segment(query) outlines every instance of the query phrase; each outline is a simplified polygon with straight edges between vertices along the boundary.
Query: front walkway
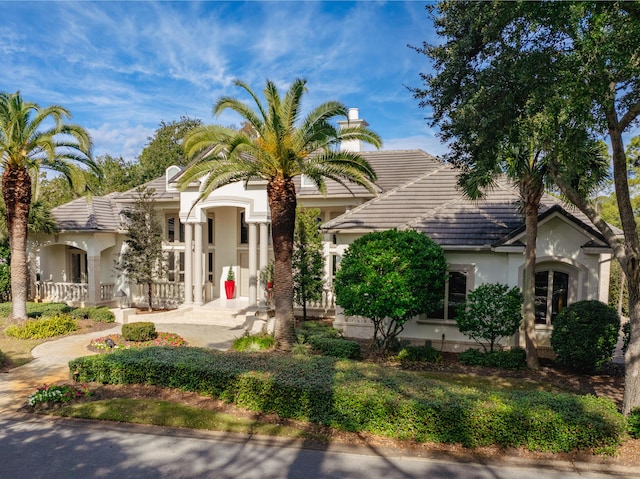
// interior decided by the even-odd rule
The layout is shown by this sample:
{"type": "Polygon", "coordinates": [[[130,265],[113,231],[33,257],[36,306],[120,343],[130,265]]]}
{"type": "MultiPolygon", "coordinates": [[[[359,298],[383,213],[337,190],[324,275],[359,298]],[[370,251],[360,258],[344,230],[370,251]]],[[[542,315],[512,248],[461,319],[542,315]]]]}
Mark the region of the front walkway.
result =
{"type": "MultiPolygon", "coordinates": [[[[0,413],[16,412],[25,404],[30,394],[34,392],[38,386],[54,384],[61,381],[70,380],[68,362],[77,357],[95,354],[87,348],[91,339],[121,332],[121,325],[117,324],[111,329],[79,335],[73,335],[43,343],[35,347],[32,352],[34,359],[28,363],[0,375],[0,413]]],[[[162,321],[158,323],[157,330],[161,332],[171,332],[179,334],[188,342],[189,346],[200,347],[223,350],[229,349],[234,339],[244,334],[244,328],[233,327],[211,324],[175,324],[162,321]]],[[[134,316],[134,321],[153,321],[153,315],[134,316]]]]}

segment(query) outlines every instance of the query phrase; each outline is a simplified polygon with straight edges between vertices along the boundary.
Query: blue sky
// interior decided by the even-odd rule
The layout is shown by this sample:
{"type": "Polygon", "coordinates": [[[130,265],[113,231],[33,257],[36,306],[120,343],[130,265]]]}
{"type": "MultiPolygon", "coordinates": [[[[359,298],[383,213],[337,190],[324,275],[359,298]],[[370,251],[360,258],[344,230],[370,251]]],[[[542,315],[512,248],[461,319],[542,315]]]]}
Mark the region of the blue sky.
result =
{"type": "Polygon", "coordinates": [[[308,79],[305,106],[311,107],[328,100],[337,100],[360,110],[360,114],[383,139],[385,149],[421,148],[435,155],[446,152],[424,118],[429,113],[419,108],[406,86],[422,86],[418,74],[430,68],[427,59],[406,46],[436,40],[423,1],[397,2],[256,2],[3,2],[0,26],[0,56],[2,60],[0,91],[20,91],[24,99],[46,105],[57,103],[71,110],[73,122],[85,127],[93,138],[95,155],[109,154],[135,160],[162,120],[168,122],[186,116],[224,125],[238,124],[240,119],[231,112],[214,119],[211,106],[221,95],[244,96],[231,82],[238,77],[260,93],[268,77],[284,90],[296,76],[308,79]]]}

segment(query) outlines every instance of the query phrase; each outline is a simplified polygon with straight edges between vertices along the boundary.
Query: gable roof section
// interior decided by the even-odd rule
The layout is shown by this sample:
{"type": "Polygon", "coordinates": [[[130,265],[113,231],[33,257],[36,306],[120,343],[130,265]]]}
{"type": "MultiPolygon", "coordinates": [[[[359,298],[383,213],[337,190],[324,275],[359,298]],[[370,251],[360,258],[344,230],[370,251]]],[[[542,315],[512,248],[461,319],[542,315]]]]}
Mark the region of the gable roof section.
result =
{"type": "MultiPolygon", "coordinates": [[[[469,200],[457,187],[458,170],[451,165],[435,162],[436,167],[415,179],[363,204],[323,225],[323,231],[330,233],[363,233],[394,228],[401,229],[414,229],[425,233],[445,248],[489,248],[514,239],[524,231],[524,218],[519,208],[519,197],[515,188],[505,179],[499,179],[495,187],[487,192],[482,200],[469,200]]],[[[561,211],[565,217],[605,244],[604,238],[592,227],[588,219],[580,211],[573,215],[567,212],[560,200],[546,194],[542,198],[539,218],[542,219],[551,212],[561,211]]]]}
{"type": "Polygon", "coordinates": [[[104,197],[95,197],[89,200],[85,197],[77,199],[53,209],[52,214],[57,223],[59,231],[97,231],[114,232],[119,229],[119,215],[120,209],[114,201],[112,195],[108,195],[104,197]]]}

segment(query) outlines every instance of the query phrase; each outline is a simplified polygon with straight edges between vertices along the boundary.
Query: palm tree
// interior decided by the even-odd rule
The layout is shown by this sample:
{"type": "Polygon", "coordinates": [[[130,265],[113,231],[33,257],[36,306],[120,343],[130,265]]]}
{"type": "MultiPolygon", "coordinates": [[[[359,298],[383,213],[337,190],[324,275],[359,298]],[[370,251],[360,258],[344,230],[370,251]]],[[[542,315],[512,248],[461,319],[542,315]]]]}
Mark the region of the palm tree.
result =
{"type": "Polygon", "coordinates": [[[50,170],[62,173],[70,182],[83,180],[86,174],[76,163],[89,167],[93,173],[99,175],[99,171],[91,157],[91,143],[88,133],[79,126],[65,123],[64,119],[70,117],[69,112],[61,106],[53,105],[43,108],[32,102],[24,102],[19,92],[12,94],[1,92],[0,97],[0,151],[3,169],[2,178],[2,195],[6,210],[6,222],[11,252],[12,321],[26,320],[26,306],[28,282],[27,261],[27,246],[28,222],[32,199],[32,173],[44,170],[50,170]]]}
{"type": "Polygon", "coordinates": [[[526,243],[525,252],[524,305],[524,323],[527,366],[532,369],[538,369],[539,363],[535,338],[535,278],[536,250],[539,208],[547,179],[548,166],[545,151],[537,144],[533,136],[506,143],[493,162],[487,163],[479,162],[474,164],[472,168],[460,175],[458,182],[465,194],[474,200],[483,196],[483,190],[494,185],[498,176],[504,174],[516,184],[525,218],[525,231],[526,243]]]}
{"type": "Polygon", "coordinates": [[[200,199],[207,197],[214,189],[230,183],[257,178],[267,180],[267,193],[271,216],[271,227],[275,260],[274,293],[276,324],[276,342],[281,350],[290,350],[296,339],[293,318],[292,256],[296,206],[296,192],[293,178],[302,174],[314,182],[320,192],[326,193],[325,179],[329,178],[345,185],[349,182],[364,186],[375,194],[374,183],[376,176],[370,164],[357,152],[340,151],[338,145],[344,140],[360,140],[380,148],[382,142],[377,134],[362,126],[349,126],[339,129],[329,122],[336,117],[348,118],[346,106],[338,102],[330,101],[317,106],[301,119],[301,101],[306,89],[306,80],[296,78],[282,99],[274,83],[267,80],[264,92],[265,103],[242,81],[236,80],[235,84],[249,94],[255,103],[255,110],[236,98],[222,97],[213,105],[214,116],[229,108],[241,115],[251,128],[235,131],[218,126],[205,126],[195,130],[185,139],[185,151],[193,161],[179,181],[182,189],[195,180],[202,180],[200,199]]]}
{"type": "Polygon", "coordinates": [[[532,369],[537,369],[539,365],[535,336],[535,275],[539,209],[543,194],[547,188],[564,181],[573,185],[586,197],[594,191],[606,176],[607,161],[602,157],[600,145],[589,137],[586,131],[575,128],[560,129],[553,116],[540,114],[524,119],[513,127],[510,137],[505,140],[495,157],[487,156],[475,163],[460,176],[458,182],[465,194],[474,200],[483,196],[483,190],[494,185],[498,176],[505,175],[516,185],[525,219],[525,272],[523,298],[525,339],[527,366],[532,369]],[[570,157],[581,158],[581,171],[570,168],[570,157]]]}

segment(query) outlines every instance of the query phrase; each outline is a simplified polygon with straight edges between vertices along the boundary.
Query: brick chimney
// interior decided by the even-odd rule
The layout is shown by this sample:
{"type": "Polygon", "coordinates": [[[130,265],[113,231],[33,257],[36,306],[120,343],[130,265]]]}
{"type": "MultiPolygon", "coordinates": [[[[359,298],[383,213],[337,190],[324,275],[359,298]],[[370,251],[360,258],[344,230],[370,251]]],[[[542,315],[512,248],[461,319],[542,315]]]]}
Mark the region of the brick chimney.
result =
{"type": "MultiPolygon", "coordinates": [[[[348,111],[348,120],[340,120],[337,122],[341,128],[350,127],[360,127],[358,126],[367,127],[369,124],[365,120],[359,118],[359,108],[350,108],[348,111]]],[[[341,151],[361,152],[364,151],[363,142],[359,140],[348,140],[342,142],[340,146],[341,151]]]]}

